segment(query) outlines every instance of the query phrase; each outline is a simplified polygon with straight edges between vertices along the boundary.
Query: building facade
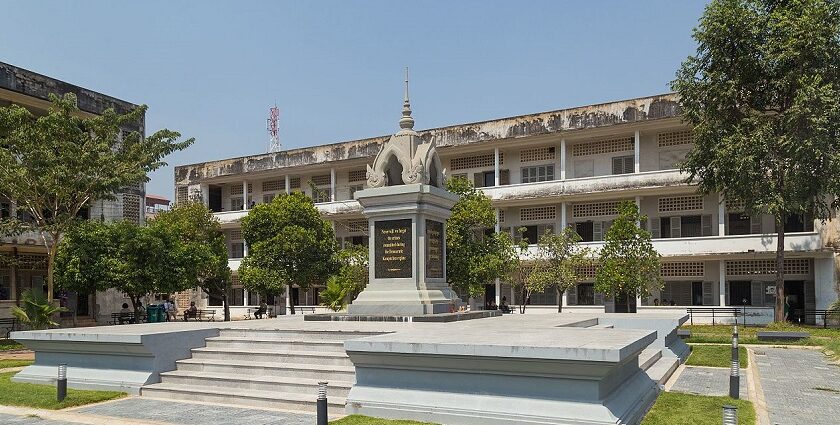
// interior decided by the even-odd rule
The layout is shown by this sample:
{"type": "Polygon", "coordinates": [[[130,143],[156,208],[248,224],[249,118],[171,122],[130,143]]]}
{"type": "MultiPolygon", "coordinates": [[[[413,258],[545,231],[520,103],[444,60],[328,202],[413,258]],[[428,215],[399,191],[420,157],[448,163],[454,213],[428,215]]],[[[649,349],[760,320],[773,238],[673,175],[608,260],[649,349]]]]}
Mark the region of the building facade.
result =
{"type": "MultiPolygon", "coordinates": [[[[73,92],[77,98],[80,116],[91,117],[102,114],[109,107],[120,113],[125,113],[137,107],[137,105],[8,64],[0,62],[0,107],[15,104],[25,107],[37,115],[45,115],[50,106],[49,94],[62,95],[73,92]]],[[[10,261],[0,262],[0,317],[8,317],[10,307],[18,303],[21,293],[26,290],[44,290],[46,283],[46,250],[38,233],[25,233],[20,235],[0,239],[0,257],[10,261]]],[[[127,187],[116,194],[116,200],[95,200],[82,212],[83,218],[109,221],[130,220],[139,223],[145,223],[145,185],[139,184],[133,187],[127,187]]],[[[108,317],[111,311],[118,311],[123,301],[123,294],[108,292],[93,294],[80,294],[69,292],[56,292],[62,304],[70,310],[67,314],[68,324],[90,323],[95,320],[108,317]]],[[[5,217],[19,215],[14,200],[0,198],[0,213],[5,217]]],[[[137,131],[144,136],[145,124],[143,120],[125,128],[129,131],[137,131]]]]}
{"type": "MultiPolygon", "coordinates": [[[[448,176],[469,178],[489,196],[498,211],[499,230],[512,231],[525,226],[525,236],[533,246],[539,234],[571,225],[596,253],[621,201],[633,200],[648,218],[644,225],[652,233],[654,246],[663,256],[664,289],[635,303],[641,311],[678,309],[684,311],[687,306],[738,306],[748,311],[748,320],[767,321],[773,313],[776,236],[772,216],[749,217],[742,206],[727,202],[716,194],[701,195],[679,170],[677,165],[694,145],[690,129],[680,119],[676,94],[667,94],[420,131],[421,138],[435,142],[448,176]]],[[[387,136],[175,167],[176,203],[198,198],[214,211],[226,232],[235,285],[230,300],[241,309],[259,304],[259,295],[249,293],[235,280],[235,271],[248,250],[241,237],[240,220],[253,205],[269,201],[280,193],[300,191],[310,195],[325,218],[333,222],[340,244],[366,244],[366,220],[352,194],[365,187],[367,168],[387,136]]],[[[795,308],[824,309],[837,299],[837,230],[835,221],[823,222],[806,217],[792,217],[786,230],[785,290],[795,308]]],[[[566,293],[531,294],[529,310],[555,311],[562,299],[566,311],[613,310],[613,302],[593,290],[595,268],[586,271],[587,280],[566,293]]],[[[522,302],[509,284],[488,282],[486,297],[522,302]]],[[[318,287],[304,293],[294,289],[285,296],[293,297],[296,305],[318,305],[318,287]]],[[[212,307],[218,300],[204,300],[212,307]]]]}

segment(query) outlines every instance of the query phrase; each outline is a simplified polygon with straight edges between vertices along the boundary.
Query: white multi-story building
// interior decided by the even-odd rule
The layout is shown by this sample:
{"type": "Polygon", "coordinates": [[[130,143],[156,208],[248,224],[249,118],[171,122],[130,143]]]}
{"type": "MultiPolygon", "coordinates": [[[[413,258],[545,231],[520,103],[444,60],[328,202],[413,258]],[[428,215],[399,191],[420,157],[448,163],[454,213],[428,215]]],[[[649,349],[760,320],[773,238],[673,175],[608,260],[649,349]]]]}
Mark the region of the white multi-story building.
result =
{"type": "MultiPolygon", "coordinates": [[[[91,117],[102,114],[109,107],[120,113],[126,113],[139,106],[134,104],[15,66],[0,62],[0,107],[14,104],[27,108],[36,115],[45,115],[50,106],[49,94],[63,95],[71,92],[76,95],[80,116],[91,117]]],[[[46,251],[39,233],[31,232],[9,237],[0,238],[0,318],[9,316],[11,306],[18,304],[23,290],[38,290],[45,288],[47,271],[46,251]]],[[[55,293],[61,299],[62,305],[68,308],[66,324],[96,324],[97,318],[103,325],[111,313],[119,310],[121,304],[127,300],[124,295],[116,291],[110,291],[87,294],[62,291],[55,293]]],[[[85,219],[101,219],[106,221],[129,220],[139,224],[145,222],[145,208],[144,204],[145,184],[138,184],[132,187],[127,187],[115,194],[115,200],[95,200],[79,214],[85,219]]],[[[14,199],[0,199],[0,217],[25,216],[23,211],[18,211],[14,199]]],[[[144,118],[139,122],[125,127],[129,131],[138,131],[144,136],[144,118]]]]}
{"type": "MultiPolygon", "coordinates": [[[[525,235],[532,244],[540,233],[572,225],[596,253],[622,199],[635,201],[648,218],[644,225],[652,232],[655,247],[663,257],[664,289],[648,298],[637,300],[640,311],[705,306],[748,306],[753,321],[765,321],[772,317],[776,237],[772,216],[749,217],[741,206],[728,203],[716,194],[700,195],[677,166],[694,144],[691,131],[680,119],[676,94],[667,94],[419,131],[424,140],[434,140],[448,176],[464,176],[483,189],[498,210],[500,228],[507,231],[525,226],[525,235]],[[654,306],[656,300],[669,306],[654,306]]],[[[241,237],[240,220],[254,204],[268,202],[279,193],[302,191],[313,197],[324,217],[334,222],[337,236],[342,244],[366,244],[366,221],[352,193],[365,187],[366,168],[388,136],[372,138],[175,167],[176,202],[199,198],[215,212],[227,234],[231,269],[235,271],[248,250],[241,237]]],[[[788,223],[785,241],[785,289],[795,308],[824,309],[837,299],[835,247],[837,243],[835,222],[822,223],[807,217],[793,217],[788,223]]],[[[611,302],[593,290],[594,268],[588,271],[588,280],[561,296],[554,291],[530,296],[531,310],[555,311],[562,297],[566,311],[612,308],[611,302]]],[[[231,303],[242,308],[259,304],[258,294],[249,294],[235,279],[231,303]]],[[[508,284],[487,282],[487,299],[505,297],[517,304],[521,301],[508,284]]],[[[317,305],[317,288],[304,293],[294,289],[289,294],[297,305],[317,305]]],[[[212,306],[220,302],[214,296],[207,302],[212,306]]]]}

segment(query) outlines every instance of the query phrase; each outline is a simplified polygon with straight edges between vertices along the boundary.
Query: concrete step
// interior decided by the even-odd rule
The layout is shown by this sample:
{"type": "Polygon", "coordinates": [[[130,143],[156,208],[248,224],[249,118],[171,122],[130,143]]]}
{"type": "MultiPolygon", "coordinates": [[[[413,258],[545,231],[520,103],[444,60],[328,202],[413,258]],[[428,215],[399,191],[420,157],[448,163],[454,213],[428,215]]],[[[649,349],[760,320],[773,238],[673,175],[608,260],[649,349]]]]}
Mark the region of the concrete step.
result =
{"type": "Polygon", "coordinates": [[[641,370],[646,370],[656,363],[662,356],[662,350],[657,348],[649,348],[642,351],[639,356],[639,366],[641,370]]]}
{"type": "Polygon", "coordinates": [[[645,370],[645,373],[654,381],[659,385],[664,385],[670,377],[680,365],[680,361],[678,357],[672,356],[662,356],[655,363],[645,370]]]}
{"type": "MultiPolygon", "coordinates": [[[[318,390],[318,382],[325,379],[318,379],[282,376],[233,374],[229,373],[197,372],[177,370],[161,374],[161,382],[178,386],[186,386],[208,388],[223,387],[227,389],[264,391],[274,393],[290,393],[315,396],[318,390]]],[[[328,389],[328,397],[338,397],[345,398],[352,386],[352,382],[334,380],[329,382],[328,389]]]]}
{"type": "Polygon", "coordinates": [[[205,347],[191,349],[193,359],[199,360],[208,359],[223,359],[239,361],[247,360],[257,362],[275,362],[305,364],[332,365],[342,365],[353,366],[349,358],[345,353],[333,352],[305,351],[284,350],[280,349],[276,350],[260,349],[214,348],[205,347]]]}
{"type": "Polygon", "coordinates": [[[327,341],[342,341],[364,337],[383,334],[383,332],[341,331],[334,330],[322,331],[279,330],[263,329],[222,329],[220,332],[220,337],[238,338],[249,338],[261,340],[282,340],[327,341]]]}
{"type": "Polygon", "coordinates": [[[355,382],[355,370],[354,366],[338,365],[280,363],[276,361],[262,362],[245,360],[217,359],[186,359],[177,361],[177,370],[182,371],[221,373],[231,373],[243,376],[283,376],[293,378],[304,378],[321,379],[329,381],[342,381],[355,382]]]}
{"type": "MultiPolygon", "coordinates": [[[[317,393],[307,394],[261,391],[219,387],[207,387],[187,385],[178,385],[166,383],[158,383],[141,388],[141,396],[167,399],[172,400],[193,401],[249,407],[266,408],[299,411],[311,413],[315,412],[317,393]]],[[[331,409],[343,409],[345,402],[345,397],[328,397],[328,403],[331,409]]]]}
{"type": "Polygon", "coordinates": [[[235,337],[221,336],[206,338],[206,347],[211,348],[221,348],[238,349],[246,351],[253,349],[257,350],[278,351],[307,351],[330,352],[336,352],[345,353],[343,341],[300,340],[257,339],[246,337],[235,337]]]}

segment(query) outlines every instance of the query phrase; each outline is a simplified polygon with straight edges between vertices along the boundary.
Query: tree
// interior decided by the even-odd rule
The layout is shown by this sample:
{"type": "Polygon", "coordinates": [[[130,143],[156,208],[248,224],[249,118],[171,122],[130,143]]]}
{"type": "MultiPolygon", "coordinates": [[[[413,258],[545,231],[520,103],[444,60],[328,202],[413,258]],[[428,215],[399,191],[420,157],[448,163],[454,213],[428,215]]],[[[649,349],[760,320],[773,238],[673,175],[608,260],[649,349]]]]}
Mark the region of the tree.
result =
{"type": "Polygon", "coordinates": [[[641,296],[646,298],[653,289],[661,289],[663,282],[660,271],[660,256],[651,243],[651,234],[638,224],[647,218],[641,215],[634,201],[622,201],[618,207],[618,216],[606,232],[604,247],[600,250],[595,279],[595,290],[611,297],[619,295],[624,296],[628,312],[631,297],[641,296]]]}
{"type": "Polygon", "coordinates": [[[446,269],[448,282],[460,293],[468,293],[470,297],[477,297],[483,294],[485,289],[484,285],[505,276],[511,267],[512,246],[510,236],[502,232],[492,232],[496,224],[496,213],[489,198],[480,191],[474,188],[471,182],[462,178],[447,179],[447,189],[461,197],[452,209],[452,214],[446,224],[446,269]]]}
{"type": "Polygon", "coordinates": [[[26,214],[5,219],[4,228],[19,231],[39,231],[48,255],[47,269],[48,299],[54,299],[54,263],[60,239],[77,218],[81,209],[98,199],[113,199],[116,192],[128,186],[148,181],[147,174],[166,164],[161,159],[171,152],[184,149],[192,143],[192,139],[177,143],[180,133],[163,129],[145,138],[137,131],[126,132],[122,130],[142,123],[147,106],[140,106],[126,114],[118,114],[111,109],[104,111],[102,115],[91,118],[83,117],[78,108],[75,95],[67,94],[62,98],[50,95],[52,105],[46,115],[36,116],[25,108],[15,105],[0,108],[0,176],[0,195],[15,202],[19,211],[26,214]]]}
{"type": "MultiPolygon", "coordinates": [[[[506,276],[507,280],[513,287],[521,290],[521,299],[519,305],[520,313],[524,315],[530,293],[528,286],[529,284],[529,279],[533,271],[533,258],[529,248],[529,241],[523,235],[525,231],[525,227],[521,227],[516,230],[518,237],[516,242],[511,241],[507,248],[506,256],[508,257],[510,262],[506,271],[506,276]]],[[[510,299],[511,304],[515,304],[515,299],[510,299]]]]}
{"type": "Polygon", "coordinates": [[[320,293],[321,304],[335,311],[342,310],[364,290],[369,280],[368,261],[368,246],[353,246],[338,252],[337,259],[340,265],[337,273],[328,279],[325,290],[320,293]]]}
{"type": "Polygon", "coordinates": [[[103,291],[112,288],[126,294],[131,301],[133,308],[137,313],[139,299],[150,293],[169,293],[178,292],[195,286],[194,282],[184,280],[184,272],[178,269],[182,267],[182,259],[172,253],[179,249],[176,238],[155,228],[142,226],[126,221],[111,223],[87,222],[71,227],[58,247],[55,267],[57,284],[63,289],[81,292],[103,291]]]}
{"type": "Polygon", "coordinates": [[[174,238],[174,249],[167,253],[174,267],[171,271],[173,277],[182,280],[173,286],[198,287],[209,296],[221,293],[225,321],[230,321],[230,313],[227,295],[230,285],[230,270],[228,266],[226,242],[219,221],[207,207],[200,203],[191,202],[178,205],[171,210],[162,212],[148,223],[151,229],[168,238],[174,238]]]}
{"type": "MultiPolygon", "coordinates": [[[[585,278],[580,271],[589,261],[588,257],[590,253],[589,249],[579,244],[582,239],[572,227],[567,227],[559,233],[548,232],[540,237],[538,243],[538,251],[534,261],[533,271],[525,281],[525,285],[528,289],[528,294],[535,292],[543,292],[549,288],[554,287],[560,296],[585,278]]],[[[562,295],[558,304],[558,312],[562,312],[562,295]]]]}
{"type": "Polygon", "coordinates": [[[683,63],[671,87],[679,94],[683,119],[693,127],[695,146],[681,167],[689,179],[697,182],[702,193],[718,192],[729,202],[742,202],[749,214],[767,213],[775,218],[777,238],[775,320],[784,320],[784,253],[785,225],[790,215],[810,215],[818,219],[828,219],[840,200],[840,36],[840,3],[829,0],[802,0],[781,2],[769,0],[717,0],[708,5],[694,33],[698,51],[683,63]]]}
{"type": "MultiPolygon", "coordinates": [[[[337,249],[334,231],[330,223],[322,218],[310,197],[298,192],[290,194],[281,194],[270,203],[257,205],[242,220],[242,232],[249,249],[249,254],[242,262],[238,271],[240,279],[249,290],[267,294],[281,294],[284,289],[297,285],[304,291],[314,284],[322,284],[337,270],[336,253],[337,249]]],[[[295,314],[293,302],[290,306],[291,313],[295,314]]]]}
{"type": "Polygon", "coordinates": [[[64,307],[55,306],[51,301],[40,292],[34,292],[30,290],[25,290],[22,295],[22,306],[13,306],[10,313],[21,323],[33,330],[41,330],[59,326],[59,324],[53,320],[53,317],[60,312],[67,311],[64,307]]]}

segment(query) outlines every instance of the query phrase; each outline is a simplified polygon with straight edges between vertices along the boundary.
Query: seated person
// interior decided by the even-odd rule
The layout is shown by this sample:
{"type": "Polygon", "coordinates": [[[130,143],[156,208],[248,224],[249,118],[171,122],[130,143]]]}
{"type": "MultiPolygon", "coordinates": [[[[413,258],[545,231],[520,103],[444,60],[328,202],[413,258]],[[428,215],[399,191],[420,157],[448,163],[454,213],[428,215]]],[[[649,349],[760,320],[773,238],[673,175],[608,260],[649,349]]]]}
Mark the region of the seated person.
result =
{"type": "Polygon", "coordinates": [[[133,313],[128,307],[128,303],[123,303],[121,309],[119,313],[118,324],[133,323],[134,319],[133,318],[133,313]]]}
{"type": "Polygon", "coordinates": [[[487,306],[486,309],[491,310],[497,310],[498,308],[497,303],[496,305],[495,300],[490,300],[490,301],[487,306]]]}
{"type": "Polygon", "coordinates": [[[195,302],[190,302],[190,307],[184,311],[183,316],[184,321],[188,321],[188,318],[196,318],[198,309],[195,305],[195,302]]]}
{"type": "Polygon", "coordinates": [[[267,312],[267,304],[263,301],[262,300],[259,307],[254,313],[254,317],[257,319],[262,319],[267,312]]]}
{"type": "Polygon", "coordinates": [[[503,314],[511,313],[511,310],[507,302],[507,300],[506,296],[503,296],[500,304],[497,308],[502,311],[503,314]]]}

